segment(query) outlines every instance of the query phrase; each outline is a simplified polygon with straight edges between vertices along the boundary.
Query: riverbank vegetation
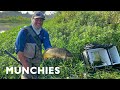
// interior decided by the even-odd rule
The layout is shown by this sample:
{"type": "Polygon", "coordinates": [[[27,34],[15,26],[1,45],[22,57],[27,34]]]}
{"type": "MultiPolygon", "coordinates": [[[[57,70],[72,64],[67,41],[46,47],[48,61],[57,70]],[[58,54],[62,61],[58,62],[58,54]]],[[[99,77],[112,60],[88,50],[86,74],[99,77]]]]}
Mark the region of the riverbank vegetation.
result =
{"type": "MultiPolygon", "coordinates": [[[[118,11],[60,11],[54,16],[55,17],[45,21],[43,27],[48,31],[50,35],[50,39],[53,47],[57,47],[64,48],[68,49],[70,52],[79,54],[83,52],[84,48],[85,45],[94,42],[102,44],[113,44],[118,48],[119,54],[120,52],[120,41],[119,36],[120,38],[120,12],[118,11]]],[[[84,63],[82,59],[74,57],[73,59],[68,61],[58,60],[50,60],[41,62],[40,68],[45,66],[48,67],[52,66],[53,67],[57,66],[60,67],[60,73],[59,75],[41,74],[39,76],[40,79],[120,79],[120,74],[118,69],[114,69],[112,68],[109,70],[104,69],[102,70],[98,70],[94,73],[90,73],[86,71],[84,63]]],[[[30,24],[30,18],[16,17],[9,17],[6,19],[4,18],[0,20],[3,23],[9,22],[12,23],[19,23],[19,26],[15,26],[9,30],[1,34],[0,35],[0,62],[0,78],[7,79],[19,79],[21,75],[16,75],[6,74],[6,67],[18,67],[19,65],[17,62],[10,57],[4,53],[4,50],[8,50],[13,55],[16,57],[14,46],[15,40],[18,33],[20,29],[21,28],[30,24]]]]}

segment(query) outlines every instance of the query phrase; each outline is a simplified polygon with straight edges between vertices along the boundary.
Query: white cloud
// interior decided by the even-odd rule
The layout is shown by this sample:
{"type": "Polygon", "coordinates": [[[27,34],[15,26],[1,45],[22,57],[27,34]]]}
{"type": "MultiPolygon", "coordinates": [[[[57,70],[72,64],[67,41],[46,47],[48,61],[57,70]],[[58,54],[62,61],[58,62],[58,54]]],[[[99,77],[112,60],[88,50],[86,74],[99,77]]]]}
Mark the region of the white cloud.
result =
{"type": "Polygon", "coordinates": [[[33,11],[20,11],[22,14],[26,14],[28,12],[29,14],[33,14],[33,11]]]}
{"type": "Polygon", "coordinates": [[[45,13],[46,15],[50,15],[55,13],[55,11],[46,11],[45,13]]]}
{"type": "MultiPolygon", "coordinates": [[[[45,13],[46,15],[50,15],[56,13],[56,11],[46,11],[45,13]]],[[[28,12],[29,14],[33,14],[33,11],[19,11],[20,12],[23,14],[26,14],[28,12]]],[[[1,10],[0,12],[2,12],[1,10]]]]}

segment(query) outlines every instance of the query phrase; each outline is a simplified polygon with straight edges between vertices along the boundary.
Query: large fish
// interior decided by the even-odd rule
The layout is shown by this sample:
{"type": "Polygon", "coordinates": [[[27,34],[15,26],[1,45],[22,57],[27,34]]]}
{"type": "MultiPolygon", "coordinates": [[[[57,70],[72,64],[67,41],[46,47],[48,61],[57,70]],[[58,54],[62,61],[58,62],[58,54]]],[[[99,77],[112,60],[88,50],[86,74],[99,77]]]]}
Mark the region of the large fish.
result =
{"type": "Polygon", "coordinates": [[[54,58],[69,59],[72,58],[72,53],[66,49],[64,48],[50,48],[43,53],[43,58],[44,60],[54,58]]]}

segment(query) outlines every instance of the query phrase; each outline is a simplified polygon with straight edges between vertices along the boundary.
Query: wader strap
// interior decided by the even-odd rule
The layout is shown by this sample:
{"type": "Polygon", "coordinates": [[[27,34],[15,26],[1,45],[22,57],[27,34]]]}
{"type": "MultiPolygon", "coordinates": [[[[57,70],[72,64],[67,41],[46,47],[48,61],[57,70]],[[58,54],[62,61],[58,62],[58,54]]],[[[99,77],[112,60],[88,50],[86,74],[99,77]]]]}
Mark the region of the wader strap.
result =
{"type": "Polygon", "coordinates": [[[28,30],[28,34],[29,32],[31,36],[32,36],[40,50],[41,52],[42,50],[41,42],[39,37],[33,30],[33,28],[32,30],[29,26],[24,28],[28,30]]]}

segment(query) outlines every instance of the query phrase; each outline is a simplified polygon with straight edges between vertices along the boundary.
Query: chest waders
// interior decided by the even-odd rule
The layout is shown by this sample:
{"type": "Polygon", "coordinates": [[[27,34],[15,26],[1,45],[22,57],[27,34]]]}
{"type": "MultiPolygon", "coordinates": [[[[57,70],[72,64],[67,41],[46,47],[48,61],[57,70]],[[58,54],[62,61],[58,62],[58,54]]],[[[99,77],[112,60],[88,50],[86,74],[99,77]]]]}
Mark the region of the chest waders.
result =
{"type": "MultiPolygon", "coordinates": [[[[40,40],[38,35],[34,32],[32,28],[28,26],[28,27],[23,28],[27,30],[28,30],[27,37],[30,35],[32,36],[40,51],[41,54],[42,51],[42,45],[40,44],[42,44],[40,40]]],[[[36,45],[35,47],[35,53],[34,57],[29,60],[31,60],[35,58],[36,58],[36,45]]],[[[33,64],[32,63],[32,67],[36,66],[34,67],[38,67],[33,64]]],[[[37,73],[37,77],[38,79],[38,75],[37,73]]],[[[41,56],[42,58],[42,53],[41,56]]],[[[33,76],[34,76],[34,75],[33,74],[33,76]]]]}

